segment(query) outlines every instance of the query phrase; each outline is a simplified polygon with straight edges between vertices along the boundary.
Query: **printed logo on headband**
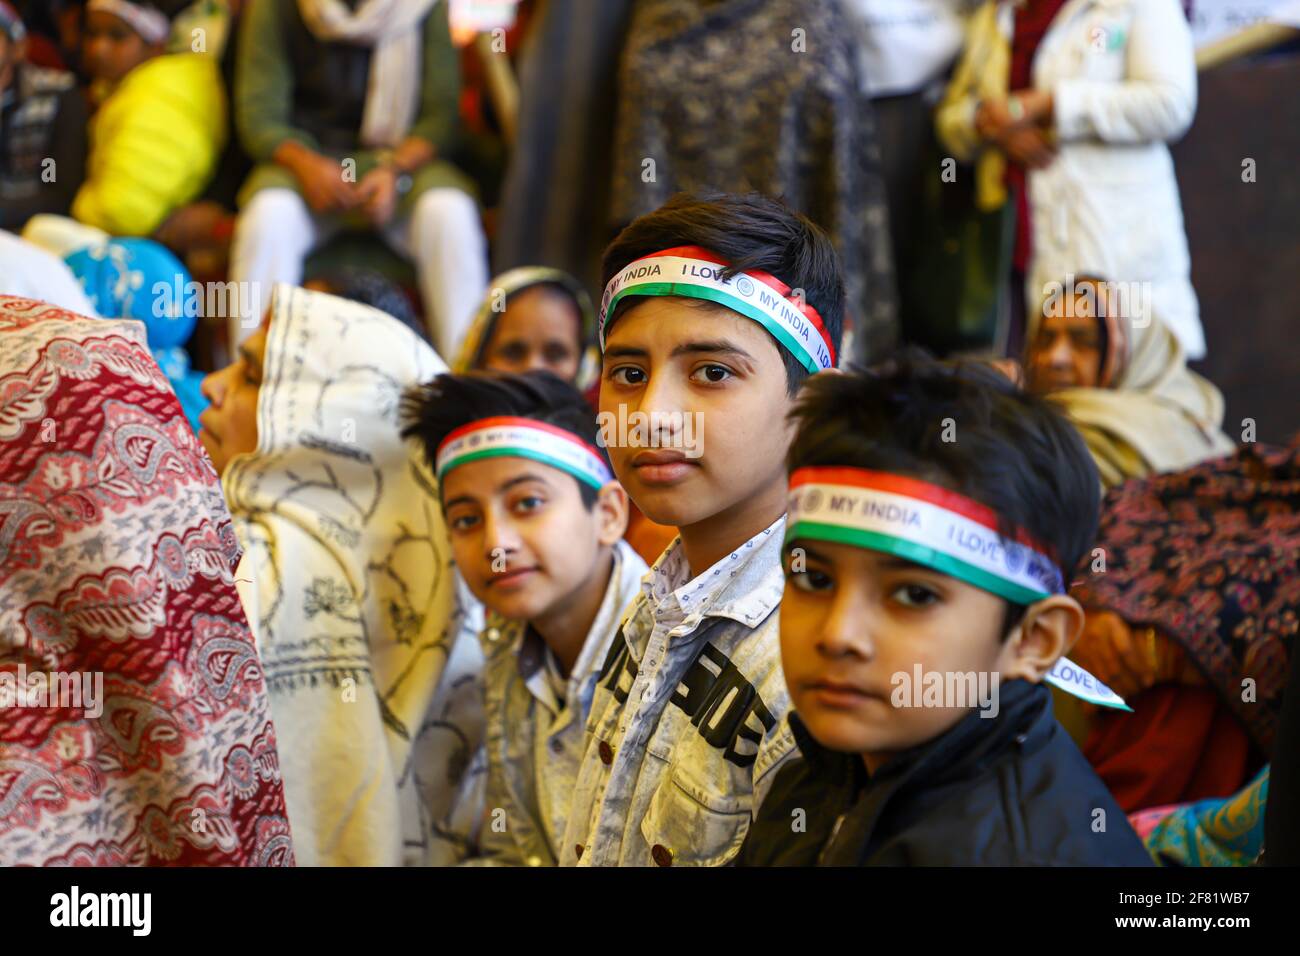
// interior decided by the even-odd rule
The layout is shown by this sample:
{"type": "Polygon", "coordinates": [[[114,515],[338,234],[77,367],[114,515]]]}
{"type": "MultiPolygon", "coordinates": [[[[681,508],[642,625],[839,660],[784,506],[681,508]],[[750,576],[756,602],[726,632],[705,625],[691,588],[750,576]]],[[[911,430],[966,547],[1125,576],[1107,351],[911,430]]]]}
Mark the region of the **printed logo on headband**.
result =
{"type": "Polygon", "coordinates": [[[831,368],[835,362],[835,353],[830,337],[818,312],[808,304],[789,297],[790,287],[769,273],[755,269],[726,278],[727,262],[702,247],[684,246],[665,250],[633,261],[610,280],[602,297],[599,319],[599,339],[602,351],[605,347],[605,330],[607,319],[626,296],[679,296],[708,300],[727,307],[759,323],[812,373],[831,368]]]}
{"type": "Polygon", "coordinates": [[[440,445],[436,457],[436,474],[440,481],[451,468],[473,461],[490,457],[520,457],[532,459],[562,470],[597,489],[612,480],[613,476],[598,450],[560,428],[530,419],[510,416],[500,416],[475,421],[450,433],[440,445]]]}

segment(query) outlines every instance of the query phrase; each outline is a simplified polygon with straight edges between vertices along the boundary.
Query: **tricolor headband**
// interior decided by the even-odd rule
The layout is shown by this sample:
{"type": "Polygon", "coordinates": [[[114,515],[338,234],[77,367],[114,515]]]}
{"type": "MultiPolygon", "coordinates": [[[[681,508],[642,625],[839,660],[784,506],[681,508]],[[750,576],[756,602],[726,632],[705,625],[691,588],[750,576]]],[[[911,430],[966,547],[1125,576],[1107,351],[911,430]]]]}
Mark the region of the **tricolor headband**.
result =
{"type": "MultiPolygon", "coordinates": [[[[796,470],[791,477],[786,541],[809,539],[845,544],[888,553],[950,576],[1014,602],[1025,604],[1065,591],[1062,572],[1044,550],[1023,533],[1011,542],[1001,538],[993,510],[964,496],[927,482],[888,473],[848,467],[809,467],[796,470]]],[[[1045,679],[1068,693],[1100,705],[1129,710],[1121,698],[1082,668],[1062,657],[1045,679]]]]}
{"type": "Polygon", "coordinates": [[[482,458],[508,456],[529,458],[562,470],[598,490],[614,477],[597,449],[562,429],[527,418],[501,416],[477,420],[451,432],[439,446],[436,457],[436,473],[440,481],[451,468],[482,458]]]}
{"type": "Polygon", "coordinates": [[[153,44],[161,43],[167,39],[172,31],[169,19],[159,11],[147,8],[125,0],[88,0],[86,11],[99,11],[109,13],[123,20],[148,43],[153,44]]]}
{"type": "Polygon", "coordinates": [[[803,301],[789,297],[790,287],[769,273],[759,270],[748,270],[724,279],[728,263],[715,254],[699,246],[682,246],[664,250],[633,261],[611,279],[604,292],[599,317],[599,342],[604,352],[606,322],[622,299],[629,296],[680,296],[708,300],[725,306],[759,323],[813,373],[832,367],[835,362],[835,350],[818,310],[803,301]]]}

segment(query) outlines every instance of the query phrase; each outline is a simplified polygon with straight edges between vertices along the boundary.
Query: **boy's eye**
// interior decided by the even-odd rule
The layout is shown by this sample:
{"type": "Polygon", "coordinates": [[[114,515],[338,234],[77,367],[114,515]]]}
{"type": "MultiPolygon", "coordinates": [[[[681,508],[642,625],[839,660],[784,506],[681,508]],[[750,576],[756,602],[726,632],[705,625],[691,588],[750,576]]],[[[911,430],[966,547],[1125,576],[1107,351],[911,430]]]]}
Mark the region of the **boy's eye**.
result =
{"type": "Polygon", "coordinates": [[[545,504],[545,500],[541,497],[536,495],[528,495],[516,501],[513,509],[517,512],[527,513],[537,510],[545,504]]]}
{"type": "Polygon", "coordinates": [[[544,353],[547,361],[551,364],[556,365],[567,360],[571,354],[570,350],[566,347],[562,345],[548,345],[544,353]]]}
{"type": "Polygon", "coordinates": [[[899,603],[906,607],[913,608],[919,608],[928,607],[939,600],[939,595],[926,586],[918,584],[909,584],[897,588],[893,594],[893,598],[899,603]]]}
{"type": "Polygon", "coordinates": [[[715,364],[707,364],[696,369],[692,374],[692,379],[698,382],[705,382],[709,384],[718,384],[733,376],[733,371],[724,366],[715,364]]]}
{"type": "Polygon", "coordinates": [[[477,522],[478,518],[474,515],[458,515],[450,519],[450,529],[453,531],[462,532],[467,531],[473,527],[477,522]]]}
{"type": "Polygon", "coordinates": [[[792,584],[799,590],[811,593],[829,590],[833,585],[832,579],[826,573],[816,570],[810,569],[798,572],[789,572],[789,578],[792,584]]]}
{"type": "Polygon", "coordinates": [[[634,366],[621,366],[612,370],[609,374],[610,380],[620,385],[635,385],[644,384],[647,380],[646,373],[641,369],[634,366]]]}

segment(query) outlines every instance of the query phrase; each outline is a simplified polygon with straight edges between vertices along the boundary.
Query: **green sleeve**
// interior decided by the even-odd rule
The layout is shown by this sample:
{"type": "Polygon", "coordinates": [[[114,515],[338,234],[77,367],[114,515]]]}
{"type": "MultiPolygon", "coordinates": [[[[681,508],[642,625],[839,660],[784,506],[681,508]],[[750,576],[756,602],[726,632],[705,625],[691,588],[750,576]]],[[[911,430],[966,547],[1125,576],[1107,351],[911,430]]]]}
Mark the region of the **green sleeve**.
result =
{"type": "Polygon", "coordinates": [[[451,148],[458,121],[460,86],[459,54],[451,41],[448,17],[448,4],[442,3],[436,6],[426,20],[424,33],[422,83],[421,98],[411,135],[427,140],[435,146],[439,158],[444,158],[451,148]]]}
{"type": "Polygon", "coordinates": [[[248,0],[241,18],[235,69],[234,111],[237,131],[245,150],[254,161],[260,163],[271,162],[276,149],[285,141],[293,140],[319,152],[319,145],[312,135],[291,125],[294,79],[287,53],[279,7],[281,0],[248,0]]]}

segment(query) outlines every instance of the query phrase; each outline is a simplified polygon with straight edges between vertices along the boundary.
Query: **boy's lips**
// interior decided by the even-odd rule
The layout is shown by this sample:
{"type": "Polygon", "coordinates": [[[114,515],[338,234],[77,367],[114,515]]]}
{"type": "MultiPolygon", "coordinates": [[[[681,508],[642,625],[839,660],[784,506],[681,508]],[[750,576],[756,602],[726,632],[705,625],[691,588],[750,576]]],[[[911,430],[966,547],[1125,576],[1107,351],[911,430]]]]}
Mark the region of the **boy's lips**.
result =
{"type": "Polygon", "coordinates": [[[514,590],[524,585],[527,581],[539,568],[533,567],[525,567],[521,568],[514,568],[498,574],[494,574],[487,582],[487,587],[507,591],[514,590]]]}
{"type": "Polygon", "coordinates": [[[859,685],[853,683],[821,679],[804,683],[805,692],[812,694],[823,704],[835,708],[855,708],[872,699],[876,699],[877,695],[859,685]]]}
{"type": "Polygon", "coordinates": [[[644,484],[673,484],[685,478],[694,468],[698,467],[698,461],[689,460],[683,451],[676,449],[642,450],[632,458],[631,465],[638,479],[644,484]]]}

